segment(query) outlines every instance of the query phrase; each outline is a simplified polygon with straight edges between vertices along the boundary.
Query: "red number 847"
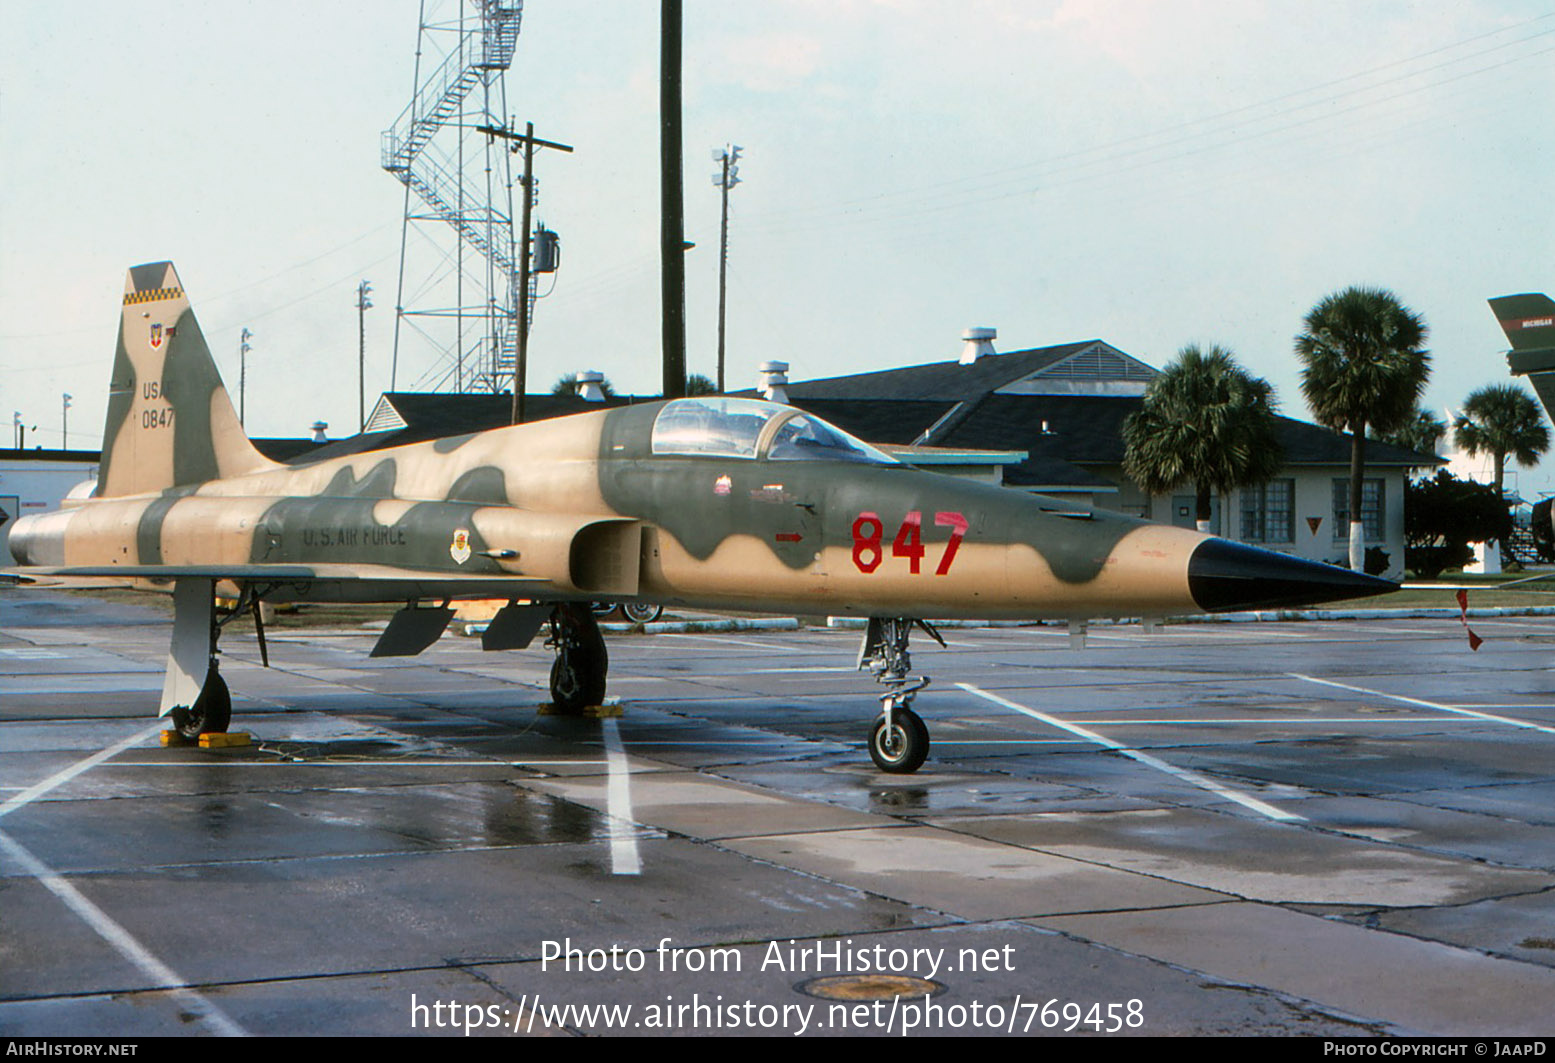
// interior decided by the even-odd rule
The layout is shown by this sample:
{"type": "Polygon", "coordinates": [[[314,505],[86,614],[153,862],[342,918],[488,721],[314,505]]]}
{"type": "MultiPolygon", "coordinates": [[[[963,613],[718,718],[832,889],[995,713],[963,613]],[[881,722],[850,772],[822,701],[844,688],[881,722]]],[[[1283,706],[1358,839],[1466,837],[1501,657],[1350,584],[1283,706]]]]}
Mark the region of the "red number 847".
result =
{"type": "MultiPolygon", "coordinates": [[[[855,566],[866,574],[874,572],[882,563],[884,556],[883,542],[884,524],[875,512],[861,512],[852,525],[853,546],[852,557],[855,566]]],[[[922,511],[910,511],[906,515],[891,545],[891,556],[908,559],[910,573],[919,575],[925,550],[921,537],[922,511]]],[[[945,575],[950,569],[969,524],[961,512],[935,512],[934,522],[937,527],[950,527],[951,534],[934,574],[945,575]]]]}

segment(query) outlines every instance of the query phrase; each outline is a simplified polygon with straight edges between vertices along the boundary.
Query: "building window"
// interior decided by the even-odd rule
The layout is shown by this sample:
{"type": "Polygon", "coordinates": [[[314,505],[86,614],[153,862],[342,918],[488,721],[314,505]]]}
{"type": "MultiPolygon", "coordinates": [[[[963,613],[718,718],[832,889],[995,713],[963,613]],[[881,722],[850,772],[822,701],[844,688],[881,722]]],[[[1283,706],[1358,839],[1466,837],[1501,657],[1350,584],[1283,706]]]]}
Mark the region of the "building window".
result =
{"type": "MultiPolygon", "coordinates": [[[[1362,507],[1361,518],[1365,539],[1373,541],[1384,540],[1384,481],[1379,478],[1367,478],[1362,480],[1362,507]]],[[[1350,482],[1348,478],[1335,478],[1332,482],[1334,537],[1336,541],[1348,539],[1349,534],[1349,498],[1350,482]]]]}
{"type": "Polygon", "coordinates": [[[1294,479],[1275,479],[1261,486],[1241,489],[1241,540],[1250,543],[1294,543],[1294,479]]]}

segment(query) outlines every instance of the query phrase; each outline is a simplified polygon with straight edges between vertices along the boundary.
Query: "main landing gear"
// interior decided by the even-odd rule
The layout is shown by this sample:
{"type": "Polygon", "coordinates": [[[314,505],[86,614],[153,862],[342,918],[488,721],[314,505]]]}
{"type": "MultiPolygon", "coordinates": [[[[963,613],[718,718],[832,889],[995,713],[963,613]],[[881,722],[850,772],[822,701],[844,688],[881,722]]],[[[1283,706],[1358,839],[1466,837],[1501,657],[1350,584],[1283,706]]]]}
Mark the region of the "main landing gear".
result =
{"type": "Polygon", "coordinates": [[[917,693],[929,685],[929,676],[912,677],[908,640],[914,626],[920,627],[942,647],[946,644],[936,631],[924,621],[907,618],[870,618],[859,656],[858,669],[868,668],[879,683],[888,688],[881,696],[882,714],[872,729],[869,744],[871,758],[880,770],[894,774],[911,774],[923,764],[929,749],[928,728],[910,706],[917,693]]]}
{"type": "Polygon", "coordinates": [[[549,618],[550,634],[545,645],[555,647],[557,656],[550,673],[551,698],[557,711],[567,714],[577,714],[587,707],[601,705],[605,694],[608,665],[608,656],[603,636],[588,603],[557,603],[549,618]]]}
{"type": "Polygon", "coordinates": [[[245,585],[235,606],[228,612],[216,611],[213,580],[183,579],[174,586],[174,617],[173,636],[159,714],[169,716],[176,732],[186,739],[197,739],[201,734],[226,732],[230,723],[232,702],[229,689],[220,674],[217,645],[222,626],[249,610],[255,618],[263,662],[269,665],[257,595],[245,585]]]}
{"type": "Polygon", "coordinates": [[[184,738],[197,739],[203,733],[224,733],[229,729],[231,714],[231,698],[227,685],[218,672],[218,663],[213,656],[198,695],[191,706],[174,706],[169,713],[175,730],[184,738]]]}

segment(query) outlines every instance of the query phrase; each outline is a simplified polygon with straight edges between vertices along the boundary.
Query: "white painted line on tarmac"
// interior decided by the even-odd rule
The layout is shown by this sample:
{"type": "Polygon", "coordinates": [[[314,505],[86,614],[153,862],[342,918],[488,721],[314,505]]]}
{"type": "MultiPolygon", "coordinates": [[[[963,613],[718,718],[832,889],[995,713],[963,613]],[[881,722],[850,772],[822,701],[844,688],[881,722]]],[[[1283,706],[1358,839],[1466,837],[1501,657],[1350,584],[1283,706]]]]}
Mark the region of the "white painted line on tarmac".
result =
{"type": "Polygon", "coordinates": [[[1555,734],[1555,727],[1477,711],[1459,706],[1449,705],[1361,687],[1330,680],[1326,680],[1297,673],[1286,673],[1291,677],[1318,684],[1434,709],[1488,722],[1502,723],[1515,727],[1534,730],[1542,733],[1555,734]]]}
{"type": "Polygon", "coordinates": [[[248,1036],[246,1031],[137,941],[132,935],[51,868],[4,832],[0,830],[0,849],[67,906],[123,957],[153,982],[156,988],[169,990],[185,1010],[195,1015],[214,1033],[221,1036],[248,1036]]]}
{"type": "Polygon", "coordinates": [[[612,872],[618,875],[639,875],[641,870],[630,792],[630,769],[619,734],[617,723],[613,717],[602,720],[604,742],[608,757],[607,809],[611,820],[610,833],[612,872]]]}
{"type": "Polygon", "coordinates": [[[770,745],[782,740],[775,738],[757,738],[755,739],[728,739],[706,740],[670,739],[654,740],[634,739],[634,746],[638,747],[645,746],[715,746],[770,745]]]}
{"type": "Polygon", "coordinates": [[[1349,717],[1297,718],[1233,718],[1219,719],[1127,718],[1109,719],[1103,718],[1086,721],[1095,726],[1146,726],[1158,724],[1201,726],[1279,724],[1284,725],[1317,724],[1326,726],[1362,722],[1369,724],[1401,724],[1471,722],[1467,721],[1443,720],[1438,716],[1391,716],[1377,719],[1349,717]]]}
{"type": "Polygon", "coordinates": [[[144,761],[124,760],[115,762],[114,767],[159,768],[313,768],[344,768],[361,767],[382,768],[405,767],[417,768],[436,767],[559,767],[608,765],[608,760],[585,760],[563,759],[541,760],[476,760],[456,761],[406,760],[361,760],[344,757],[333,759],[326,756],[316,759],[241,760],[226,758],[196,761],[188,760],[144,761]]]}
{"type": "MultiPolygon", "coordinates": [[[[246,1036],[246,1031],[232,1020],[219,1008],[189,986],[188,982],[164,964],[115,921],[83,895],[65,879],[4,832],[0,832],[0,848],[84,921],[122,956],[153,981],[158,988],[167,989],[216,1034],[227,1036],[246,1036]]],[[[100,763],[156,734],[163,726],[158,723],[129,737],[60,771],[9,799],[0,808],[0,817],[21,808],[100,763]]]]}
{"type": "Polygon", "coordinates": [[[1073,745],[1072,740],[1064,739],[1031,739],[1009,740],[982,739],[952,740],[936,738],[932,741],[935,747],[952,746],[1019,746],[1024,747],[1044,745],[1073,745]]]}
{"type": "Polygon", "coordinates": [[[958,687],[970,693],[1076,735],[1219,796],[1274,820],[1283,822],[1304,821],[1305,817],[1284,811],[1257,799],[1230,789],[1202,775],[1173,766],[1149,754],[1131,748],[1099,734],[965,683],[956,683],[958,687]]]}
{"type": "Polygon", "coordinates": [[[808,647],[798,647],[774,641],[758,641],[733,638],[713,634],[705,635],[686,633],[665,633],[655,637],[693,640],[717,643],[723,645],[735,645],[767,650],[779,650],[787,652],[815,652],[808,647]]]}
{"type": "Polygon", "coordinates": [[[0,818],[28,804],[100,763],[127,749],[137,745],[156,734],[162,729],[163,724],[159,722],[99,752],[83,759],[19,793],[0,806],[0,818]]]}

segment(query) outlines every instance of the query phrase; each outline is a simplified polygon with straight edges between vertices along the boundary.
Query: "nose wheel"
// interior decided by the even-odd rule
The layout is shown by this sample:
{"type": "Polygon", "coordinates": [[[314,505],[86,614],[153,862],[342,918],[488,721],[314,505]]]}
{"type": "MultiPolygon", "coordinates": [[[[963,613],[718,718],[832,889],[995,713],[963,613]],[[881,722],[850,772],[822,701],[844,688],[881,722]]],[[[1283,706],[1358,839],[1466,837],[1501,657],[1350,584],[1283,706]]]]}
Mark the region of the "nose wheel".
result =
{"type": "Polygon", "coordinates": [[[881,771],[894,774],[909,774],[915,772],[925,760],[929,747],[929,734],[926,726],[918,715],[909,708],[894,708],[876,720],[870,737],[869,748],[871,759],[881,771]]]}

